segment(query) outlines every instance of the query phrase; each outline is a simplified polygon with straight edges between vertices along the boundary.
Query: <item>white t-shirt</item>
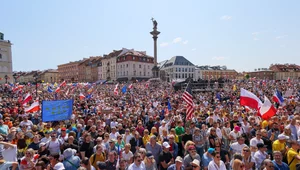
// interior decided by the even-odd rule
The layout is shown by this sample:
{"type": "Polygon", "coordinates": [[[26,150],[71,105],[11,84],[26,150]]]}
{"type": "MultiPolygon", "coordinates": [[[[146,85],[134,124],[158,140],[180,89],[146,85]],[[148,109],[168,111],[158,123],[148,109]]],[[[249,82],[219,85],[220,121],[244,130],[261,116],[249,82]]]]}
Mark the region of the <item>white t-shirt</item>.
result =
{"type": "Polygon", "coordinates": [[[264,144],[263,140],[261,139],[259,140],[255,137],[251,139],[250,142],[250,146],[255,147],[256,148],[258,143],[263,143],[264,144]]]}
{"type": "Polygon", "coordinates": [[[33,125],[33,123],[29,120],[25,121],[27,122],[23,121],[20,123],[20,126],[22,126],[26,125],[28,130],[30,130],[33,125]]]}
{"type": "Polygon", "coordinates": [[[120,134],[117,132],[116,133],[112,134],[114,133],[110,133],[110,137],[108,138],[115,140],[117,140],[117,136],[120,134]]]}
{"type": "Polygon", "coordinates": [[[228,134],[234,138],[235,139],[231,142],[237,142],[237,137],[241,136],[241,132],[236,133],[233,131],[232,131],[228,134]]]}
{"type": "Polygon", "coordinates": [[[125,134],[123,135],[124,141],[125,143],[129,143],[131,139],[131,138],[134,136],[130,134],[126,136],[126,137],[125,139],[125,134]]]}
{"type": "Polygon", "coordinates": [[[52,141],[52,140],[47,143],[46,142],[46,146],[50,152],[50,154],[52,154],[59,153],[60,151],[60,145],[64,144],[58,139],[54,140],[56,141],[52,141]]]}
{"type": "Polygon", "coordinates": [[[122,158],[127,161],[128,161],[134,156],[132,152],[130,151],[127,153],[126,154],[124,150],[122,153],[122,158]]]}
{"type": "Polygon", "coordinates": [[[213,160],[209,162],[211,163],[208,164],[208,170],[226,170],[226,167],[223,161],[221,159],[220,162],[220,167],[216,165],[216,164],[213,160]]]}
{"type": "Polygon", "coordinates": [[[241,144],[241,145],[237,142],[233,143],[230,145],[230,150],[232,150],[233,154],[237,153],[241,154],[242,153],[242,149],[246,146],[248,145],[244,144],[241,144]]]}
{"type": "Polygon", "coordinates": [[[3,149],[2,151],[2,155],[4,160],[10,162],[17,162],[17,147],[15,144],[14,147],[10,147],[6,149],[3,149]]]}
{"type": "Polygon", "coordinates": [[[118,124],[118,122],[114,121],[110,122],[111,129],[112,128],[113,128],[117,126],[118,124]]]}

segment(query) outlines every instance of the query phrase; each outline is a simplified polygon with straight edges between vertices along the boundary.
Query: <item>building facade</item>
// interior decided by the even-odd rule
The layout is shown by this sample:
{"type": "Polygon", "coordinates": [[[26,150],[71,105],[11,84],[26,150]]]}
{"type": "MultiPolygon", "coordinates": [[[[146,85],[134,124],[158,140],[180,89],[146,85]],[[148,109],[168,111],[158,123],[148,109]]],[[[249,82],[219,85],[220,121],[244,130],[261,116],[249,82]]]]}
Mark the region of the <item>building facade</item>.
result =
{"type": "Polygon", "coordinates": [[[125,81],[137,79],[139,80],[144,79],[148,79],[152,77],[152,69],[154,66],[154,58],[150,56],[146,55],[146,52],[137,51],[125,49],[122,49],[122,52],[118,55],[117,60],[117,80],[120,81],[125,81]]]}
{"type": "Polygon", "coordinates": [[[197,81],[199,78],[205,80],[215,79],[215,80],[220,78],[231,79],[236,79],[238,74],[235,70],[231,69],[227,69],[227,67],[225,66],[196,66],[195,73],[196,74],[195,76],[197,81]]]}
{"type": "Polygon", "coordinates": [[[160,63],[160,70],[164,71],[165,73],[166,78],[164,78],[168,81],[173,81],[182,79],[193,78],[194,80],[195,76],[195,65],[185,58],[186,57],[180,56],[175,56],[171,58],[172,59],[160,63]]]}
{"type": "Polygon", "coordinates": [[[68,82],[78,82],[79,80],[79,64],[84,61],[82,60],[78,61],[70,62],[69,63],[58,65],[58,76],[59,82],[64,81],[64,80],[68,82]]]}
{"type": "Polygon", "coordinates": [[[274,71],[275,75],[276,76],[274,76],[276,80],[287,80],[289,77],[292,80],[300,79],[300,66],[295,64],[272,64],[269,69],[273,71],[274,71]]]}
{"type": "Polygon", "coordinates": [[[8,82],[13,82],[12,65],[12,54],[11,47],[12,43],[8,40],[4,40],[4,34],[0,32],[0,83],[5,83],[7,79],[8,82]]]}
{"type": "Polygon", "coordinates": [[[253,72],[249,72],[245,73],[247,74],[251,77],[249,78],[253,78],[255,77],[257,79],[269,80],[273,80],[275,79],[275,75],[274,71],[270,70],[266,68],[260,68],[256,69],[253,72]]]}
{"type": "Polygon", "coordinates": [[[117,79],[116,72],[117,72],[116,67],[117,56],[123,51],[121,50],[114,50],[114,51],[108,54],[109,55],[104,55],[102,61],[102,78],[106,80],[111,80],[115,81],[117,79]]]}
{"type": "Polygon", "coordinates": [[[52,83],[59,82],[58,75],[58,71],[55,69],[47,69],[49,70],[42,71],[39,75],[39,80],[46,83],[52,83]]]}
{"type": "MultiPolygon", "coordinates": [[[[100,73],[101,77],[100,79],[105,80],[122,81],[126,81],[134,79],[148,79],[152,77],[152,69],[154,65],[154,58],[147,55],[146,56],[146,52],[142,51],[136,51],[133,49],[128,49],[124,48],[120,50],[115,50],[107,55],[104,55],[102,59],[101,64],[102,72],[100,73]]],[[[98,68],[98,73],[100,72],[99,69],[101,68],[98,68]]]]}

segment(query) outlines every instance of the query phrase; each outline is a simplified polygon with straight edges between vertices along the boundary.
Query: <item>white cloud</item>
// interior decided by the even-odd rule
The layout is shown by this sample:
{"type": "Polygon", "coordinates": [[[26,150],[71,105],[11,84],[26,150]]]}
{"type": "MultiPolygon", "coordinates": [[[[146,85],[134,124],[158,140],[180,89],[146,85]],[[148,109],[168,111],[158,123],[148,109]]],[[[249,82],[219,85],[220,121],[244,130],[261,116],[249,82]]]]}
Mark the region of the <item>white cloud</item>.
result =
{"type": "Polygon", "coordinates": [[[278,36],[274,38],[277,40],[282,39],[288,36],[286,35],[281,35],[283,36],[278,36]]]}
{"type": "Polygon", "coordinates": [[[219,18],[222,20],[231,20],[232,18],[232,16],[226,15],[223,16],[219,18]]]}
{"type": "Polygon", "coordinates": [[[168,42],[164,42],[160,44],[161,47],[165,47],[169,45],[169,43],[168,42]]]}
{"type": "Polygon", "coordinates": [[[254,36],[256,36],[261,33],[258,32],[253,32],[252,35],[254,36]]]}
{"type": "Polygon", "coordinates": [[[174,39],[173,42],[174,43],[178,43],[182,41],[182,38],[180,37],[178,37],[174,39]]]}
{"type": "Polygon", "coordinates": [[[211,60],[219,60],[217,61],[221,60],[223,60],[227,59],[223,56],[216,56],[211,58],[213,59],[211,60]]]}
{"type": "Polygon", "coordinates": [[[196,51],[196,48],[193,48],[192,51],[196,51]]]}
{"type": "Polygon", "coordinates": [[[253,38],[254,41],[258,41],[259,39],[256,37],[253,38]]]}
{"type": "Polygon", "coordinates": [[[187,40],[183,42],[183,44],[187,44],[188,42],[188,40],[187,40]]]}

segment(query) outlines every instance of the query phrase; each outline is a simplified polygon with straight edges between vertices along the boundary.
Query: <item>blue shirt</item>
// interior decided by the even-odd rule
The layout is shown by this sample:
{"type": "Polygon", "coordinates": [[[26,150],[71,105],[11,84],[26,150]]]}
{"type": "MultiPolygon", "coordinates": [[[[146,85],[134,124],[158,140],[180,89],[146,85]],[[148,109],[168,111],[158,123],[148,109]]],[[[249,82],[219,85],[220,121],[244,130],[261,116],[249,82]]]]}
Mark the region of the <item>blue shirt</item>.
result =
{"type": "MultiPolygon", "coordinates": [[[[173,164],[171,165],[166,169],[169,170],[176,170],[176,164],[173,164]]],[[[180,170],[184,170],[184,166],[182,165],[180,169],[180,170]]]]}
{"type": "Polygon", "coordinates": [[[287,164],[283,162],[282,163],[281,165],[277,164],[274,160],[272,161],[274,165],[274,170],[289,170],[289,168],[287,164]]]}
{"type": "Polygon", "coordinates": [[[203,154],[202,160],[203,166],[204,167],[208,167],[209,162],[213,160],[211,157],[207,156],[207,153],[203,154]]]}

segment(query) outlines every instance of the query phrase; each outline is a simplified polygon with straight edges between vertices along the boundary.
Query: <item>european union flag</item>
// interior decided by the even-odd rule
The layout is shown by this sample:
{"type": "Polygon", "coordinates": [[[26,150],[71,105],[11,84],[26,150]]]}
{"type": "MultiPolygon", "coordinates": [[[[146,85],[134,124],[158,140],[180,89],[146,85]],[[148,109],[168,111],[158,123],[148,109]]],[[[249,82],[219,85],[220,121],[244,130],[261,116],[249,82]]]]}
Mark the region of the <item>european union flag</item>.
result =
{"type": "Polygon", "coordinates": [[[126,93],[127,89],[127,86],[125,84],[122,89],[122,92],[123,94],[126,93]]]}
{"type": "Polygon", "coordinates": [[[43,122],[54,121],[68,120],[71,117],[73,109],[73,100],[57,100],[53,101],[43,101],[42,104],[42,120],[43,122]]]}

